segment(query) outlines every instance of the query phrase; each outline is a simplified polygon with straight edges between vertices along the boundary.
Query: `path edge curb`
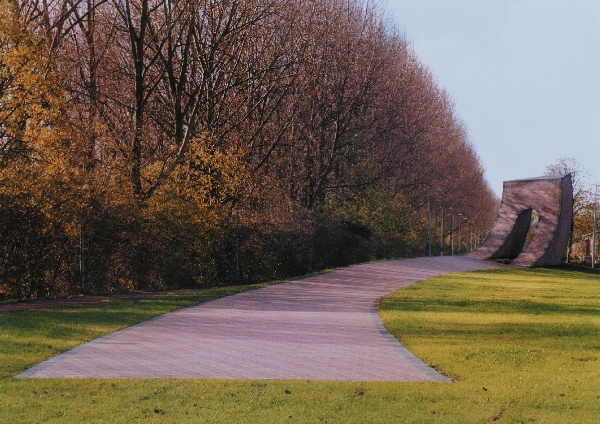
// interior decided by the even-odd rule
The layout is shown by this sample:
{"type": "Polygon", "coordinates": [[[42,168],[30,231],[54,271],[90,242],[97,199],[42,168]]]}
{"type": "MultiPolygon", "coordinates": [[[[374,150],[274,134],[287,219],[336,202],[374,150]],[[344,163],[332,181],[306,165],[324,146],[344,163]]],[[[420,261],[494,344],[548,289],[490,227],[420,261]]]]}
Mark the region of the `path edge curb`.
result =
{"type": "Polygon", "coordinates": [[[378,306],[380,299],[371,307],[370,312],[376,327],[379,332],[398,353],[420,371],[424,373],[430,379],[435,382],[440,382],[451,383],[452,380],[428,365],[412,353],[404,346],[387,330],[378,314],[378,306]]]}

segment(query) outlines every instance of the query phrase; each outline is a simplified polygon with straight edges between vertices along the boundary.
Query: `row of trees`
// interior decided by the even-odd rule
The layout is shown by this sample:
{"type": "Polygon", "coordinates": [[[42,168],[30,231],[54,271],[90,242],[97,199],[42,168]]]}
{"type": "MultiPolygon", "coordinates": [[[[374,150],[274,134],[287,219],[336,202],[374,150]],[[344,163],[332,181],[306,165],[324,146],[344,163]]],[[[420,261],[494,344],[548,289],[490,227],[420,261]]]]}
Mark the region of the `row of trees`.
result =
{"type": "Polygon", "coordinates": [[[86,240],[86,278],[91,291],[226,284],[234,279],[233,259],[235,238],[240,237],[241,279],[246,282],[302,274],[310,267],[321,268],[380,258],[425,254],[427,190],[440,189],[437,204],[467,213],[481,233],[490,227],[498,203],[483,177],[483,170],[449,98],[374,2],[355,0],[57,0],[0,0],[0,290],[11,296],[34,297],[75,291],[79,284],[79,246],[82,231],[86,240]],[[237,227],[230,211],[240,206],[243,212],[237,227]]]}

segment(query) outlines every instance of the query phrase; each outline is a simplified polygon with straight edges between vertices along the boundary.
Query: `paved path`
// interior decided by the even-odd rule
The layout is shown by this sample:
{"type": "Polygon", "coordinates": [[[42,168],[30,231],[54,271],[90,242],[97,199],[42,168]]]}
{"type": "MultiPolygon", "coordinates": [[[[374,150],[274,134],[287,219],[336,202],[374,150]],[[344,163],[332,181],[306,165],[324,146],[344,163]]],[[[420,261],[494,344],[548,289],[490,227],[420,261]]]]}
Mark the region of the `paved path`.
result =
{"type": "Polygon", "coordinates": [[[69,377],[117,378],[159,377],[249,379],[297,379],[359,381],[380,380],[424,380],[447,381],[445,377],[430,368],[411,354],[383,328],[375,307],[377,300],[391,292],[431,277],[451,272],[493,268],[496,264],[465,257],[435,257],[364,264],[300,280],[238,294],[164,315],[147,322],[124,329],[83,345],[31,368],[16,377],[60,378],[69,377]]]}

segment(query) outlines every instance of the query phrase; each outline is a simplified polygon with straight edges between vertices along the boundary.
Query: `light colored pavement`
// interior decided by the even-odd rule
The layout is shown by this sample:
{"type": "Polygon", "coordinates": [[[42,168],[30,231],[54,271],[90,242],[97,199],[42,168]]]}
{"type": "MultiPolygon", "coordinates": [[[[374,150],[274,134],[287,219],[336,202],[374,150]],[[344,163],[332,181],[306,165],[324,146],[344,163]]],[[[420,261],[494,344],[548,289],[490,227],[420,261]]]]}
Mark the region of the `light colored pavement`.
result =
{"type": "Polygon", "coordinates": [[[373,263],[355,266],[308,278],[235,295],[167,314],[105,336],[35,366],[16,377],[59,378],[81,377],[104,378],[154,378],[291,379],[354,381],[390,380],[395,381],[422,380],[448,381],[445,377],[430,368],[411,354],[384,329],[377,315],[376,302],[388,293],[434,276],[452,272],[494,268],[496,264],[466,257],[434,257],[373,263]]]}

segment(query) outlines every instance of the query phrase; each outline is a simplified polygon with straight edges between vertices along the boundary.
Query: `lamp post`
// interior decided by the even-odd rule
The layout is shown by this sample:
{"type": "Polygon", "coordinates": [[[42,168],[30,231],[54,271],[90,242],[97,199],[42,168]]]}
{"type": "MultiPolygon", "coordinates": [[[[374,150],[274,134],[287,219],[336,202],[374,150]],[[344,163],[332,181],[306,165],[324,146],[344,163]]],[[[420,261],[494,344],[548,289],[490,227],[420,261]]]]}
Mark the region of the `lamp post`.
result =
{"type": "Polygon", "coordinates": [[[461,241],[461,223],[463,216],[462,212],[457,214],[459,220],[458,224],[459,228],[458,239],[458,255],[460,255],[461,241]]]}
{"type": "MultiPolygon", "coordinates": [[[[463,217],[462,220],[464,221],[468,221],[468,218],[467,217],[463,217]]],[[[460,224],[459,226],[459,239],[460,237],[460,224]]],[[[467,250],[467,245],[465,242],[465,250],[467,250]]],[[[466,242],[468,242],[468,237],[466,241],[465,239],[466,242]]],[[[460,246],[459,244],[459,248],[460,250],[460,246]]],[[[467,235],[468,236],[468,232],[467,235]]]]}
{"type": "Polygon", "coordinates": [[[427,190],[428,199],[427,203],[427,207],[428,229],[427,249],[427,253],[428,257],[431,257],[432,250],[431,239],[431,213],[430,209],[431,197],[431,193],[434,192],[439,193],[443,191],[441,189],[437,189],[433,190],[434,189],[430,190],[427,190]]]}
{"type": "Polygon", "coordinates": [[[444,211],[446,210],[451,211],[454,209],[451,207],[446,208],[442,207],[441,212],[441,226],[440,245],[440,256],[443,256],[444,248],[444,211]]]}
{"type": "Polygon", "coordinates": [[[595,269],[596,242],[597,234],[596,226],[597,222],[597,206],[598,188],[600,185],[596,184],[595,188],[595,192],[593,210],[593,229],[592,244],[591,267],[595,269]]]}
{"type": "Polygon", "coordinates": [[[459,226],[458,243],[458,255],[460,255],[461,251],[461,223],[463,220],[467,220],[467,218],[462,215],[464,214],[460,213],[456,215],[460,217],[458,222],[459,226]]]}
{"type": "Polygon", "coordinates": [[[440,239],[440,256],[443,256],[444,249],[443,240],[443,236],[444,216],[444,208],[442,205],[441,212],[441,220],[440,239]]]}
{"type": "MultiPolygon", "coordinates": [[[[441,204],[442,200],[441,202],[441,199],[435,199],[434,202],[441,204]]],[[[440,209],[441,213],[443,213],[443,206],[441,206],[440,209]]]]}
{"type": "Polygon", "coordinates": [[[469,251],[470,248],[471,253],[474,249],[474,231],[473,231],[475,223],[476,222],[472,221],[468,224],[470,225],[469,238],[469,247],[467,250],[467,254],[469,251]]]}
{"type": "Polygon", "coordinates": [[[80,251],[81,249],[80,256],[80,268],[81,288],[81,292],[84,293],[85,289],[85,241],[84,228],[82,224],[81,226],[80,241],[80,251]]]}
{"type": "MultiPolygon", "coordinates": [[[[469,245],[470,239],[469,234],[469,228],[467,225],[467,230],[465,236],[465,253],[468,253],[469,251],[469,245]]],[[[468,222],[464,223],[468,225],[468,222]]]]}
{"type": "Polygon", "coordinates": [[[453,208],[451,207],[447,208],[452,211],[452,217],[451,236],[451,254],[453,257],[454,253],[454,215],[453,208]]]}
{"type": "Polygon", "coordinates": [[[315,222],[313,218],[308,218],[307,222],[309,226],[309,272],[312,272],[313,268],[313,240],[314,226],[314,222],[315,222]]]}
{"type": "MultiPolygon", "coordinates": [[[[84,293],[85,289],[85,237],[84,228],[85,216],[81,215],[80,236],[80,274],[81,288],[81,292],[84,293]]],[[[85,191],[89,188],[88,184],[84,184],[78,187],[82,192],[82,196],[85,196],[85,191]]]]}
{"type": "Polygon", "coordinates": [[[235,264],[236,282],[240,281],[239,280],[239,224],[240,218],[242,211],[242,207],[235,205],[232,210],[232,214],[235,216],[236,222],[236,243],[235,264]]]}

